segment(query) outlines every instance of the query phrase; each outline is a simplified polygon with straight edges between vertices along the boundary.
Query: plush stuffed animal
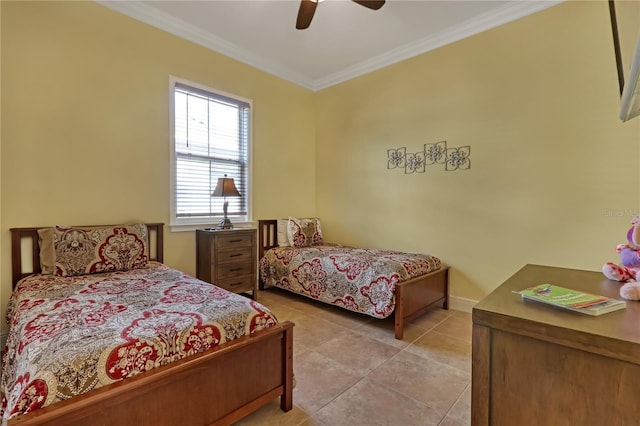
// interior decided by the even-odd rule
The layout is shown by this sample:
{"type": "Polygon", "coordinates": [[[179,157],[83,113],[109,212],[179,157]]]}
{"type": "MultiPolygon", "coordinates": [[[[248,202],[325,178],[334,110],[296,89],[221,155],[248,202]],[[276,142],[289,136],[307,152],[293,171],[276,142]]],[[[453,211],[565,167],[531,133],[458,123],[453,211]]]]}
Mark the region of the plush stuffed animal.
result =
{"type": "Polygon", "coordinates": [[[620,254],[620,265],[610,262],[605,263],[602,268],[602,272],[608,279],[625,283],[620,290],[620,295],[624,298],[630,300],[640,300],[640,269],[640,215],[636,215],[631,222],[632,226],[627,233],[627,244],[621,244],[616,247],[616,252],[620,254]]]}

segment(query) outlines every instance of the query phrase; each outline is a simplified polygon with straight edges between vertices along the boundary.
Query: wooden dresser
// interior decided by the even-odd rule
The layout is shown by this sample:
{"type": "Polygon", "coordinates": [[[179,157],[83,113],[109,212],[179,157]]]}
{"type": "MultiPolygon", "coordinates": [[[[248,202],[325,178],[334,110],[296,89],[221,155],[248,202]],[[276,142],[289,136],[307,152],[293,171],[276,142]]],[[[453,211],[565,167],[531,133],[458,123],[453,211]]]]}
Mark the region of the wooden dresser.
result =
{"type": "Polygon", "coordinates": [[[257,301],[258,293],[257,266],[257,230],[253,229],[211,230],[196,230],[196,277],[228,290],[237,293],[251,292],[253,299],[257,301]]]}
{"type": "Polygon", "coordinates": [[[626,309],[594,317],[524,300],[512,292],[543,283],[549,283],[619,299],[620,283],[607,280],[601,273],[535,265],[526,265],[473,308],[472,377],[472,425],[636,425],[640,423],[640,302],[628,301],[626,309]]]}

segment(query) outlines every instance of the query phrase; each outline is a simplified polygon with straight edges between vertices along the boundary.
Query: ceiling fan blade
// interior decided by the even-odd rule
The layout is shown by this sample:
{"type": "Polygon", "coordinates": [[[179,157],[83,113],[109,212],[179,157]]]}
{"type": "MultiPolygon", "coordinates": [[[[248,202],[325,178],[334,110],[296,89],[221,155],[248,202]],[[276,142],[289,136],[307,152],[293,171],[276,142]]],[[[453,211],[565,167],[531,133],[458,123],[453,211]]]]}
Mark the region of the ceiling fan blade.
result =
{"type": "Polygon", "coordinates": [[[308,28],[313,18],[317,5],[317,1],[307,0],[301,0],[296,23],[296,29],[304,29],[308,28]]]}
{"type": "Polygon", "coordinates": [[[385,0],[353,0],[354,2],[359,4],[370,9],[377,10],[381,8],[385,3],[385,0]]]}

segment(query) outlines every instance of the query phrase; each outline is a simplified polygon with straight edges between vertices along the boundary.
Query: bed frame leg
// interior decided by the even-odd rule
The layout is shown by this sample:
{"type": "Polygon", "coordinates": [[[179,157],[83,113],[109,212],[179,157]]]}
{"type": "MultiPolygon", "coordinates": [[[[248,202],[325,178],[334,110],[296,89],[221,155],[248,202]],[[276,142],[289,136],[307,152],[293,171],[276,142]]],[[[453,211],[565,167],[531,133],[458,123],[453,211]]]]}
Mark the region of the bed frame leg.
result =
{"type": "Polygon", "coordinates": [[[293,406],[293,379],[294,381],[293,372],[293,327],[286,329],[283,341],[283,354],[285,358],[283,376],[284,374],[284,386],[283,393],[281,396],[280,406],[281,410],[287,412],[291,410],[293,406]]]}
{"type": "Polygon", "coordinates": [[[396,305],[394,310],[395,338],[399,340],[403,339],[405,317],[404,300],[404,288],[401,286],[396,286],[396,305]]]}
{"type": "Polygon", "coordinates": [[[449,308],[449,300],[450,296],[449,291],[449,286],[450,270],[447,266],[445,274],[445,296],[443,304],[443,309],[448,310],[449,308]]]}
{"type": "Polygon", "coordinates": [[[395,317],[395,338],[399,340],[403,339],[404,322],[402,318],[395,317]]]}

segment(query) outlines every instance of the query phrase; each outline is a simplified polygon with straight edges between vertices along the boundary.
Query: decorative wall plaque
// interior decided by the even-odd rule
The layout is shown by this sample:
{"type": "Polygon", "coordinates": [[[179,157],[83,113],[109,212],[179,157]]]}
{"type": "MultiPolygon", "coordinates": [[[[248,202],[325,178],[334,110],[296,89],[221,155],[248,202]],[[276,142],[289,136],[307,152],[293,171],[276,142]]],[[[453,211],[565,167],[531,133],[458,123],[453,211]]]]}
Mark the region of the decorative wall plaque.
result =
{"type": "Polygon", "coordinates": [[[427,166],[438,164],[444,164],[446,171],[461,170],[465,170],[470,169],[471,164],[470,159],[470,146],[464,146],[456,148],[447,148],[447,141],[441,141],[436,143],[424,144],[422,151],[411,153],[406,153],[406,147],[397,148],[388,150],[388,169],[404,169],[405,174],[418,173],[424,173],[427,166]]]}

